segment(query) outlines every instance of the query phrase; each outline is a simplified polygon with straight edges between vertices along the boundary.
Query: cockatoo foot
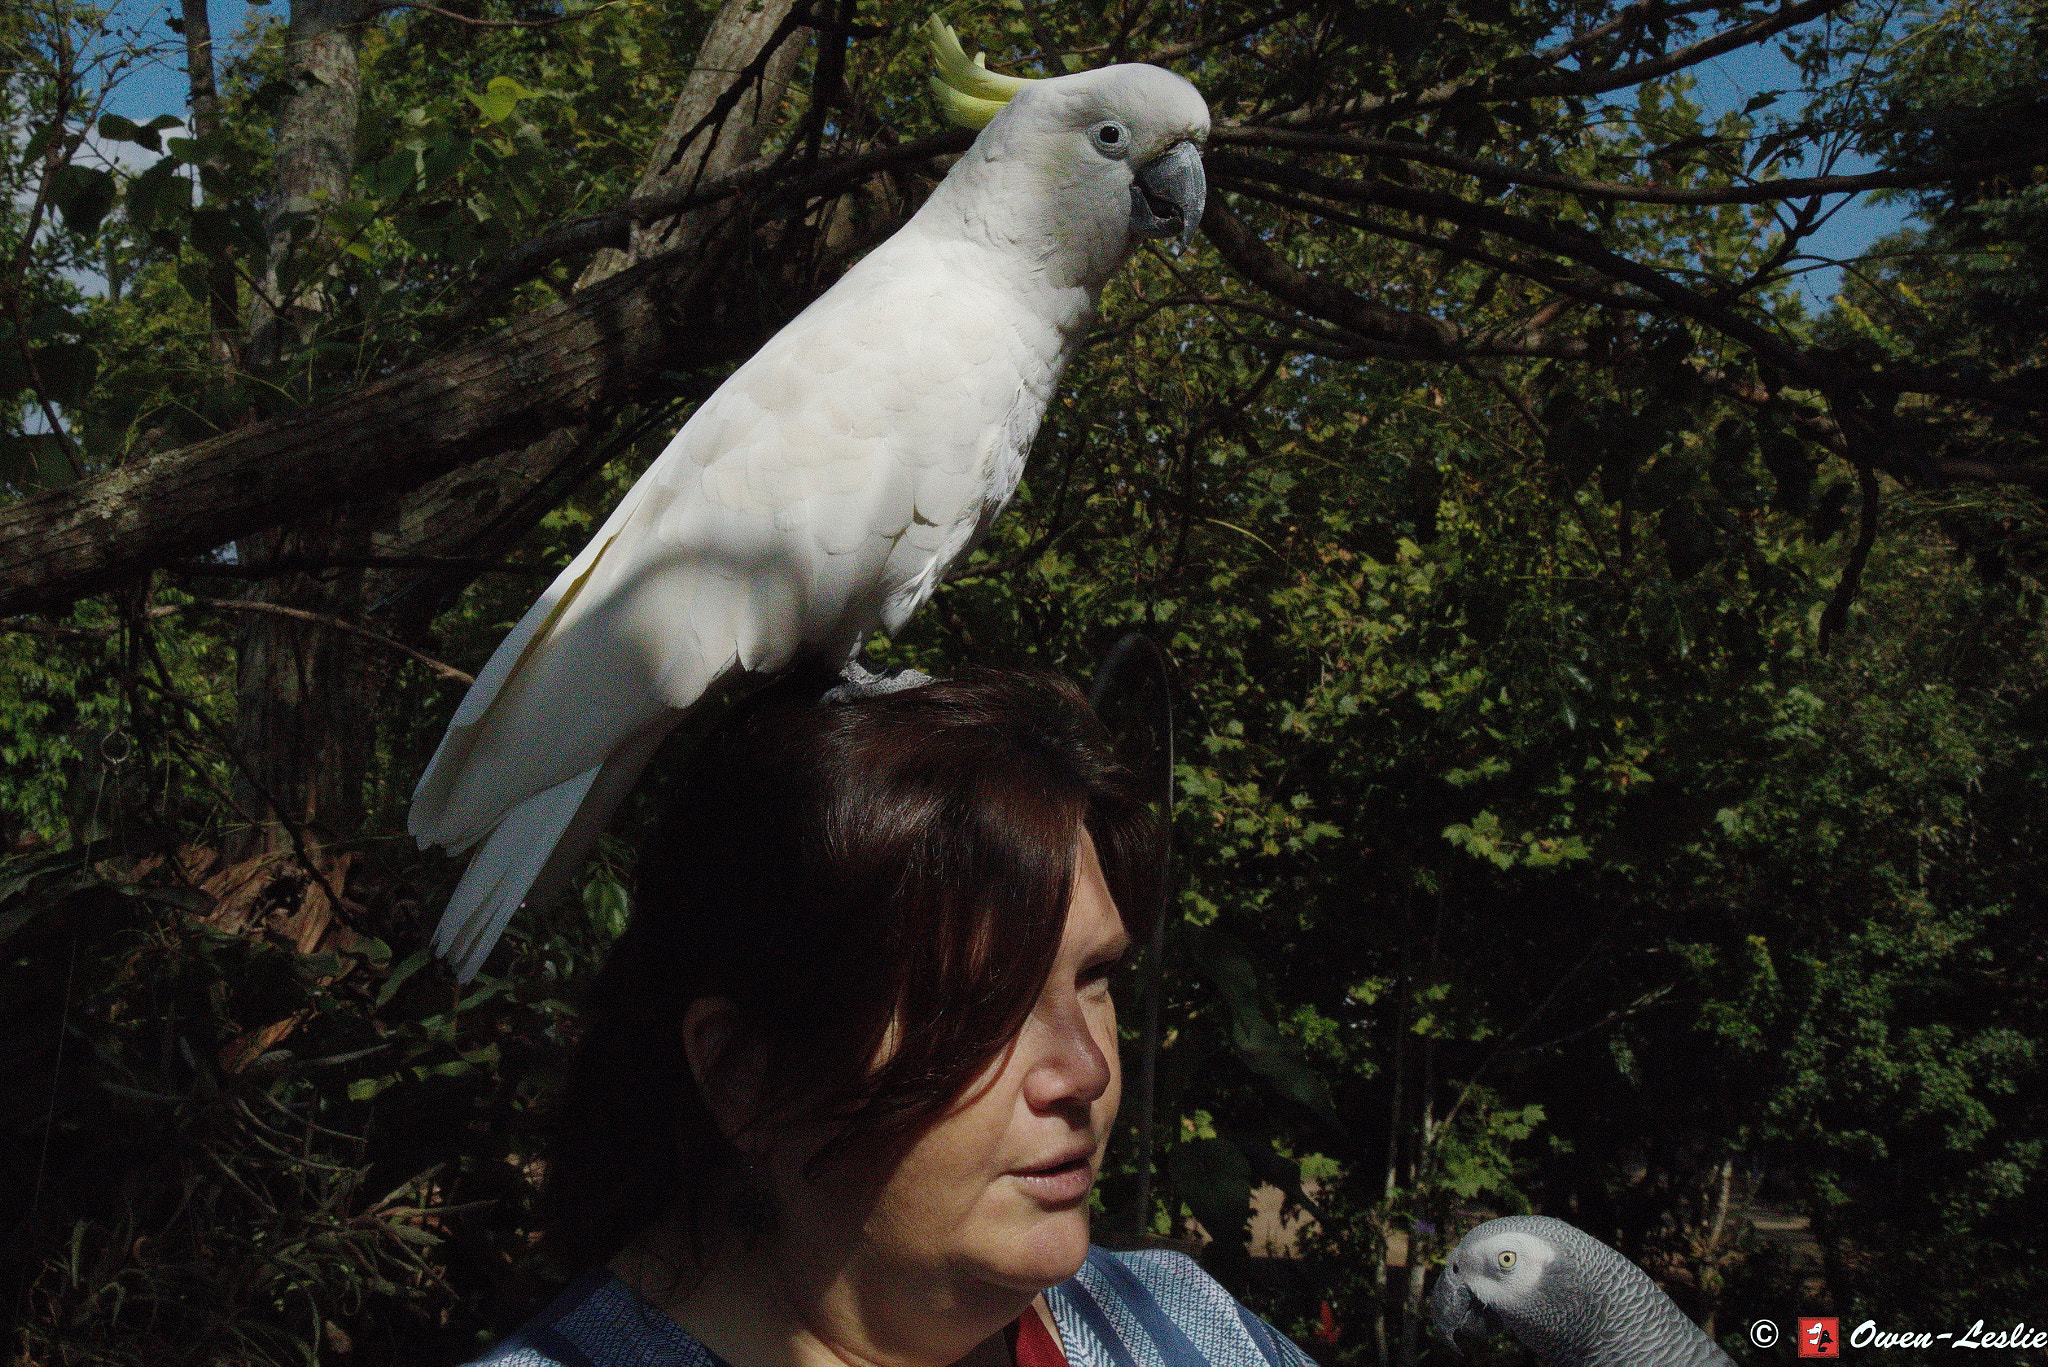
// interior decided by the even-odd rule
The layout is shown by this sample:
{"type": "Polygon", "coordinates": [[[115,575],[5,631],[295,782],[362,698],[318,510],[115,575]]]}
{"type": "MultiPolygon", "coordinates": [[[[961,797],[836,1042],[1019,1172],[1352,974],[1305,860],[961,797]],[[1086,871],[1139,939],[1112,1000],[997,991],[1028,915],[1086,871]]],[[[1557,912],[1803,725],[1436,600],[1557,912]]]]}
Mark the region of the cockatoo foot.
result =
{"type": "Polygon", "coordinates": [[[869,670],[856,658],[848,662],[839,674],[842,682],[828,690],[820,699],[823,704],[836,704],[867,699],[932,683],[932,676],[909,668],[883,673],[869,670]]]}

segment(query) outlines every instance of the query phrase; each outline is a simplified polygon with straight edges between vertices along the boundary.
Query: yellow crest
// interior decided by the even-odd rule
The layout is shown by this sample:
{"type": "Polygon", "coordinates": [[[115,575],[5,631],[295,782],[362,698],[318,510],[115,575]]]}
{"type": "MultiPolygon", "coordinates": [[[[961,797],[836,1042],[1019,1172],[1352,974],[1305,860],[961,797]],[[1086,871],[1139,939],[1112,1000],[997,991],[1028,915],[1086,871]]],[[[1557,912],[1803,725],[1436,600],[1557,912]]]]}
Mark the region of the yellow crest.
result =
{"type": "Polygon", "coordinates": [[[953,29],[935,14],[925,25],[937,68],[929,81],[939,97],[947,120],[956,125],[977,130],[986,126],[1005,103],[1032,80],[988,71],[985,54],[978,53],[970,61],[953,29]]]}

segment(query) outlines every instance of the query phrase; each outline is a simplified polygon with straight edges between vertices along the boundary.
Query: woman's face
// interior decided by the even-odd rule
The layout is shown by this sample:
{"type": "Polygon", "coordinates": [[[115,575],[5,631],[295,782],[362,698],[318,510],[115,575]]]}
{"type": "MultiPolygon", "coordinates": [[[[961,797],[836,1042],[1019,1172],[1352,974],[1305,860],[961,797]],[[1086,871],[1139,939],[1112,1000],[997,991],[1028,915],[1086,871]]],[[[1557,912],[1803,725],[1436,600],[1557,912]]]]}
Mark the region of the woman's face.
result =
{"type": "Polygon", "coordinates": [[[783,1192],[783,1254],[816,1266],[836,1262],[859,1282],[875,1277],[976,1297],[976,1290],[1030,1294],[1073,1276],[1087,1256],[1089,1195],[1121,1097],[1116,1018],[1107,980],[1130,943],[1085,831],[1077,852],[1075,885],[1056,959],[1038,1002],[1010,1048],[970,1087],[953,1109],[915,1142],[894,1169],[878,1177],[846,1173],[803,1184],[795,1154],[771,1162],[783,1192]]]}

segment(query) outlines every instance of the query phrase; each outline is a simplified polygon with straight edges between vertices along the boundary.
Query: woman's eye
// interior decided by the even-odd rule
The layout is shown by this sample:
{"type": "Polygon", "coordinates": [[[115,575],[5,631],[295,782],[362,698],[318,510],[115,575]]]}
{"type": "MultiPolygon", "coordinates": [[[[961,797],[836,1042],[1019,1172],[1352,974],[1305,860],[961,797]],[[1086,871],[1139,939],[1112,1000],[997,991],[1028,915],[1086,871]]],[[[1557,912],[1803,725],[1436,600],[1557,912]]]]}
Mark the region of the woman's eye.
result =
{"type": "Polygon", "coordinates": [[[1079,976],[1079,985],[1085,988],[1097,984],[1106,983],[1127,963],[1127,956],[1119,956],[1114,959],[1103,961],[1083,969],[1079,976]]]}

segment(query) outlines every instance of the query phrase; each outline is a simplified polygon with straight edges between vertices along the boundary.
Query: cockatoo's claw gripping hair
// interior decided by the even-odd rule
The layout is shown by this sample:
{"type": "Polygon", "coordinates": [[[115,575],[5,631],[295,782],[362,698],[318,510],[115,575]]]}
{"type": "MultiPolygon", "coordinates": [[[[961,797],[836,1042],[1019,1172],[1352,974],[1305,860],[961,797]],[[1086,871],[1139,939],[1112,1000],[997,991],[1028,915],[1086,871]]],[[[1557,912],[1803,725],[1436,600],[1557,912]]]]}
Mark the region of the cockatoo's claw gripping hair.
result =
{"type": "Polygon", "coordinates": [[[953,28],[935,14],[924,25],[937,67],[929,81],[941,102],[947,120],[958,126],[978,130],[984,128],[1009,99],[1032,80],[988,71],[984,53],[969,60],[953,28]]]}

